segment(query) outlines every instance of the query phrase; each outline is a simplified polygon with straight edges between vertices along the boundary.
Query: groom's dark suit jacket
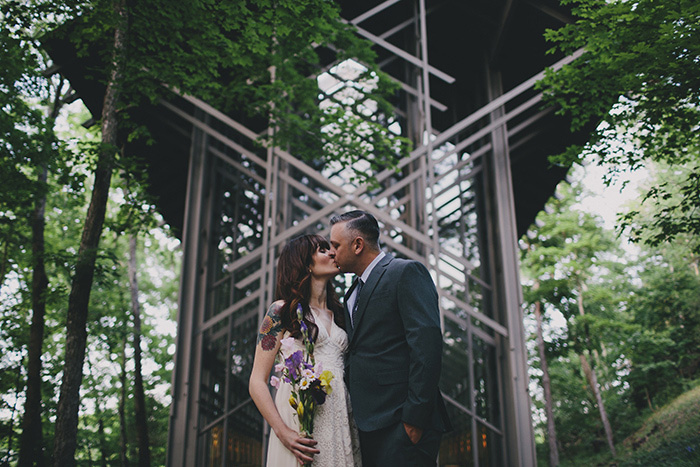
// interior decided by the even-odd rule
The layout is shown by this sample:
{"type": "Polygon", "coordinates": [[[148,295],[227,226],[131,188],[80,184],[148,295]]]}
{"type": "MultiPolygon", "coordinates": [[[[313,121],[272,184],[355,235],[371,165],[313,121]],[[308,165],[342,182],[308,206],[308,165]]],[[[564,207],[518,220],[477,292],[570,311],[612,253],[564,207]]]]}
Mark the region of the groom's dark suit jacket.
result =
{"type": "Polygon", "coordinates": [[[438,388],[440,378],[442,341],[437,292],[427,269],[419,262],[395,258],[387,253],[373,269],[360,294],[354,325],[350,321],[347,299],[353,292],[354,286],[346,293],[345,308],[349,340],[345,375],[356,423],[361,431],[374,431],[402,421],[424,429],[429,428],[444,432],[449,426],[443,400],[438,388]]]}

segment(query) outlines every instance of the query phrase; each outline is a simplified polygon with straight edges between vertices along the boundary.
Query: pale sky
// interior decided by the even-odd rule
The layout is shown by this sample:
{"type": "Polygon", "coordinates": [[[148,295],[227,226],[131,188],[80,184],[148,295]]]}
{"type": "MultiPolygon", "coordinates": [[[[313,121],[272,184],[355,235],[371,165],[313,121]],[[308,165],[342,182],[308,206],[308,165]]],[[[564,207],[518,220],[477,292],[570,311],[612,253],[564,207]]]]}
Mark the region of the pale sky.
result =
{"type": "Polygon", "coordinates": [[[611,230],[615,229],[617,213],[623,210],[625,203],[632,199],[639,197],[639,186],[648,178],[648,171],[644,169],[620,174],[619,179],[614,183],[608,186],[604,184],[603,179],[607,169],[591,163],[583,167],[578,166],[570,172],[570,181],[581,181],[586,189],[591,192],[589,196],[586,196],[580,206],[583,210],[600,215],[604,219],[604,227],[611,230]],[[624,181],[629,182],[622,190],[624,181]]]}

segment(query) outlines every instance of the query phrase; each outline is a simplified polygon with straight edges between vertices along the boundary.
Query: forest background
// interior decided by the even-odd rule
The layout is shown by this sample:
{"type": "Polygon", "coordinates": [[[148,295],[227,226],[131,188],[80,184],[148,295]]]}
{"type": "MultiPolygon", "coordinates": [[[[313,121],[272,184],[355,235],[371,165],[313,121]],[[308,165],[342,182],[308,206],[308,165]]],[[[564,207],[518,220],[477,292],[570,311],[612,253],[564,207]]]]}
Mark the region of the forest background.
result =
{"type": "MultiPolygon", "coordinates": [[[[308,38],[343,44],[347,55],[372,64],[372,52],[338,21],[338,11],[328,2],[276,2],[276,16],[257,15],[269,1],[235,2],[214,8],[207,2],[169,2],[169,8],[158,8],[158,2],[141,2],[145,11],[123,1],[87,2],[23,2],[3,0],[0,39],[0,135],[0,262],[0,465],[164,465],[180,261],[179,242],[148,199],[140,161],[121,157],[117,126],[134,138],[144,136],[129,120],[124,101],[157,98],[161,83],[143,76],[143,70],[158,70],[171,86],[196,91],[224,109],[230,102],[216,102],[216,95],[232,96],[280,123],[282,137],[308,131],[298,109],[314,114],[314,91],[290,56],[314,63],[308,38]],[[99,127],[81,127],[91,116],[70,104],[73,92],[60,75],[44,73],[51,65],[40,43],[46,32],[77,17],[89,25],[76,40],[79,47],[111,34],[110,61],[105,105],[99,127]],[[179,44],[167,31],[179,31],[184,15],[202,32],[193,47],[165,51],[163,56],[134,59],[133,49],[152,46],[152,37],[179,44]],[[234,82],[224,91],[209,84],[221,69],[235,69],[262,82],[254,94],[246,83],[234,82]],[[190,54],[182,69],[170,67],[167,53],[190,54]],[[227,63],[213,52],[212,43],[228,47],[227,63]],[[284,50],[271,47],[282,34],[290,35],[284,50]],[[273,63],[284,80],[270,80],[269,69],[273,63]],[[241,31],[234,41],[225,31],[241,31]],[[149,29],[138,23],[148,17],[149,29]],[[299,98],[274,100],[281,95],[299,98]]],[[[599,122],[587,145],[555,157],[552,162],[572,167],[586,161],[608,168],[603,180],[613,183],[621,173],[643,168],[651,175],[618,219],[616,231],[604,227],[599,217],[579,207],[586,192],[576,183],[562,186],[521,242],[525,319],[530,335],[532,408],[542,465],[589,465],[622,457],[641,464],[667,460],[673,465],[691,465],[700,455],[697,417],[674,417],[679,433],[648,449],[634,435],[664,405],[699,386],[700,352],[700,169],[700,66],[700,5],[690,1],[609,2],[588,0],[571,4],[577,21],[547,35],[553,46],[569,53],[583,46],[588,53],[540,83],[549,102],[571,117],[575,128],[599,122]]],[[[351,163],[355,141],[332,152],[345,163],[351,163]]],[[[385,105],[392,89],[388,86],[378,88],[376,99],[385,105]]],[[[380,161],[401,157],[401,140],[380,161]]],[[[370,138],[388,137],[378,126],[370,138]]],[[[657,423],[646,432],[665,429],[657,423]]]]}

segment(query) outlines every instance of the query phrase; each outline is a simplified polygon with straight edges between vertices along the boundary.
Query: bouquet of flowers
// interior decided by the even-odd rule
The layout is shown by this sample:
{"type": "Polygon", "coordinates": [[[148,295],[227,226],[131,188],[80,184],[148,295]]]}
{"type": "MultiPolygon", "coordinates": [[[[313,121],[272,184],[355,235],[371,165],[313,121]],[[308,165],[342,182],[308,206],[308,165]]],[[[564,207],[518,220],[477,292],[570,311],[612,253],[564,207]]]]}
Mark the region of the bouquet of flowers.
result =
{"type": "MultiPolygon", "coordinates": [[[[289,355],[284,361],[275,366],[275,370],[281,373],[281,380],[291,385],[291,395],[289,401],[290,405],[296,412],[302,437],[312,437],[315,411],[318,406],[323,404],[332,391],[331,382],[334,377],[332,372],[323,370],[321,364],[315,364],[313,353],[314,344],[307,327],[303,320],[303,312],[300,303],[296,309],[305,350],[297,350],[289,354],[294,349],[294,337],[285,337],[281,342],[283,355],[289,355]]],[[[270,382],[272,386],[279,387],[280,378],[272,376],[270,382]]]]}

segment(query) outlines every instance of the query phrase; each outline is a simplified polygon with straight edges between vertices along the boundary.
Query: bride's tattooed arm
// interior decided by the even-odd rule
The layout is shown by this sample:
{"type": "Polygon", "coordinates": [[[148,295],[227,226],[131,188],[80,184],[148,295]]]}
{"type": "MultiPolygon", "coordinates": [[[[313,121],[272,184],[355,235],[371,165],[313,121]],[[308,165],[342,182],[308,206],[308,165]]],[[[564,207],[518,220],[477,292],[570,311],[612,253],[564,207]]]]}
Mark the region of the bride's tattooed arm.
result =
{"type": "Polygon", "coordinates": [[[257,343],[260,344],[262,349],[267,351],[275,349],[277,341],[277,335],[282,331],[282,327],[280,314],[282,306],[280,302],[274,302],[269,308],[262,322],[257,339],[257,343]]]}

